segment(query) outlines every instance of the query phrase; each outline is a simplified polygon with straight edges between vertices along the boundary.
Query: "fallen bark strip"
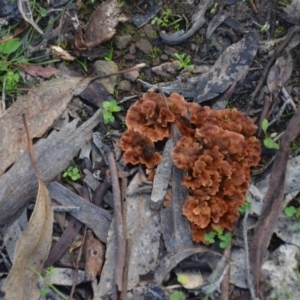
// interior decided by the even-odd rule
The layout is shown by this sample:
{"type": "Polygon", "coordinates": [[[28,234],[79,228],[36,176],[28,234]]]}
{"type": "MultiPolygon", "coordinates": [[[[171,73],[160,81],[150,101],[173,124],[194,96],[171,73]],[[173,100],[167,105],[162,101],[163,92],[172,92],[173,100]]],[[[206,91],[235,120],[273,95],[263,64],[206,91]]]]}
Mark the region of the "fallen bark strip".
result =
{"type": "MultiPolygon", "coordinates": [[[[51,266],[61,258],[74,241],[81,228],[83,224],[83,223],[78,220],[72,216],[71,216],[69,221],[67,225],[60,238],[51,249],[50,253],[45,263],[44,268],[47,268],[51,266]]],[[[87,201],[89,201],[88,189],[85,185],[84,187],[81,196],[87,201]]]]}
{"type": "Polygon", "coordinates": [[[116,240],[117,249],[116,256],[116,266],[114,274],[115,278],[115,283],[117,287],[119,292],[122,292],[123,275],[125,263],[126,251],[126,239],[125,234],[124,223],[122,213],[122,209],[121,194],[119,182],[118,178],[118,174],[113,152],[109,152],[108,157],[109,168],[111,175],[112,188],[114,201],[114,209],[116,240]]]}
{"type": "MultiPolygon", "coordinates": [[[[82,147],[92,137],[92,129],[97,126],[101,119],[101,110],[98,110],[91,118],[76,129],[77,119],[68,124],[59,132],[53,131],[47,139],[41,139],[34,147],[34,151],[36,155],[37,163],[41,178],[47,183],[54,179],[60,173],[69,166],[70,161],[78,152],[82,147]]],[[[35,175],[28,152],[26,152],[19,158],[9,171],[0,177],[0,228],[6,227],[17,218],[28,203],[37,194],[38,182],[35,175]]]]}
{"type": "Polygon", "coordinates": [[[88,227],[93,230],[95,234],[102,242],[106,242],[107,235],[112,218],[111,214],[107,211],[94,205],[94,204],[88,202],[81,197],[64,187],[60,184],[56,182],[52,182],[47,185],[51,198],[55,199],[59,203],[62,205],[72,205],[80,207],[80,210],[69,213],[88,227]]]}
{"type": "Polygon", "coordinates": [[[287,164],[290,152],[290,143],[297,137],[300,132],[300,105],[290,121],[280,143],[280,149],[277,153],[274,160],[271,174],[269,188],[265,198],[261,216],[256,226],[255,232],[250,247],[250,265],[255,282],[254,281],[256,292],[258,294],[261,266],[273,233],[276,226],[278,217],[281,211],[281,207],[284,195],[285,179],[287,164]]]}

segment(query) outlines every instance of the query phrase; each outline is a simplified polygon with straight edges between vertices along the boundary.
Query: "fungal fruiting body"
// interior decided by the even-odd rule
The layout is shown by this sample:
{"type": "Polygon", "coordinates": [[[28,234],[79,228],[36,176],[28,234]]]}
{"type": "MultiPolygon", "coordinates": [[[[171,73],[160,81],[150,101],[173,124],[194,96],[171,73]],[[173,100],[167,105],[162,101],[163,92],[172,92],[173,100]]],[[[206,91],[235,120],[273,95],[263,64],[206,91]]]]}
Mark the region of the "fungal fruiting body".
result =
{"type": "Polygon", "coordinates": [[[186,171],[186,175],[181,183],[189,190],[189,195],[183,207],[183,213],[191,223],[192,237],[194,241],[206,243],[204,235],[212,231],[217,227],[221,229],[233,230],[235,222],[239,219],[238,209],[244,202],[245,196],[250,178],[250,168],[257,165],[260,159],[261,148],[259,140],[254,137],[257,128],[251,119],[234,109],[228,109],[216,111],[206,106],[202,107],[195,103],[187,103],[183,97],[175,93],[166,98],[166,104],[160,94],[152,93],[146,93],[128,109],[126,120],[127,130],[121,138],[121,147],[124,152],[124,162],[134,164],[142,163],[149,168],[154,168],[161,160],[161,155],[155,148],[155,142],[161,141],[169,137],[171,124],[175,124],[181,132],[182,136],[173,150],[173,157],[174,163],[177,167],[186,171]]]}

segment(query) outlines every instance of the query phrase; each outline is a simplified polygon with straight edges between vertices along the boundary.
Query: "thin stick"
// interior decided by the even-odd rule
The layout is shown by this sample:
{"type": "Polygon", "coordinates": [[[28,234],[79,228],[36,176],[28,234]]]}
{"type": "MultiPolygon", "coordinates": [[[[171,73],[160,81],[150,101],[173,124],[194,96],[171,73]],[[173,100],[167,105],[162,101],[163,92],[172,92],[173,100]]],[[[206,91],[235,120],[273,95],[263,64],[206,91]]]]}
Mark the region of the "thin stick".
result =
{"type": "Polygon", "coordinates": [[[253,0],[250,0],[251,5],[254,12],[257,13],[258,12],[255,4],[253,0]]]}
{"type": "Polygon", "coordinates": [[[116,238],[117,252],[115,272],[114,271],[115,282],[118,292],[122,292],[123,275],[124,271],[126,254],[126,240],[123,220],[122,211],[121,192],[119,182],[118,173],[114,157],[113,152],[108,152],[108,162],[111,176],[113,196],[114,200],[114,210],[115,226],[116,238]]]}
{"type": "Polygon", "coordinates": [[[4,115],[4,113],[6,109],[6,105],[5,101],[6,97],[5,93],[6,81],[6,76],[5,76],[3,81],[2,94],[2,101],[0,113],[0,117],[3,113],[4,115]]]}
{"type": "Polygon", "coordinates": [[[243,231],[244,245],[245,253],[246,271],[246,277],[249,290],[251,295],[251,299],[254,300],[260,300],[256,297],[252,277],[250,271],[249,249],[248,244],[247,225],[247,220],[249,212],[249,210],[246,210],[243,221],[243,231]]]}
{"type": "Polygon", "coordinates": [[[85,225],[84,232],[82,240],[82,243],[79,249],[78,255],[77,257],[75,270],[74,275],[72,286],[71,292],[69,298],[69,299],[73,299],[73,297],[75,290],[78,277],[79,263],[80,262],[83,250],[83,246],[85,242],[86,236],[87,228],[85,225]]]}

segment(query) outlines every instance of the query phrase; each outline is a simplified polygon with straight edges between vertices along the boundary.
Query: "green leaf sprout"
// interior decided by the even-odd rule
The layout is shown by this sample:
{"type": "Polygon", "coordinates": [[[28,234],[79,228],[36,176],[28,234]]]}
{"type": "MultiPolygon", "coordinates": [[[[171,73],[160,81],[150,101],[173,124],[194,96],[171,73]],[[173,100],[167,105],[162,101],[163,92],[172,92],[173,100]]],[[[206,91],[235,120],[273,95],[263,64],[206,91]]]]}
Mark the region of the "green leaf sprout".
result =
{"type": "Polygon", "coordinates": [[[118,112],[121,111],[121,107],[117,104],[116,100],[111,100],[113,101],[104,101],[103,104],[102,114],[103,118],[105,124],[112,123],[113,123],[115,119],[113,115],[114,112],[118,112]]]}

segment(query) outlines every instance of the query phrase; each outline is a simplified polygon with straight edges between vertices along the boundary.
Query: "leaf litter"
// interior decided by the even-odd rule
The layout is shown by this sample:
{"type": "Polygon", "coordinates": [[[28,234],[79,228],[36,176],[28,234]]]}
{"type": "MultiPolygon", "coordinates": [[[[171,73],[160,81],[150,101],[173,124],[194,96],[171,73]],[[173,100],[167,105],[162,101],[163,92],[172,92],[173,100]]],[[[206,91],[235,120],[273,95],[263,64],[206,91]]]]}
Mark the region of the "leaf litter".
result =
{"type": "MultiPolygon", "coordinates": [[[[67,207],[74,206],[80,208],[70,212],[73,217],[71,224],[82,222],[93,230],[92,239],[94,235],[106,244],[105,261],[99,284],[95,291],[95,299],[116,293],[115,282],[119,292],[125,293],[129,286],[133,291],[124,298],[138,295],[142,297],[160,287],[158,294],[164,293],[167,298],[169,294],[162,287],[163,281],[175,267],[180,273],[182,265],[194,254],[201,251],[201,255],[192,256],[197,259],[210,251],[205,247],[191,247],[191,239],[187,220],[182,216],[181,208],[186,196],[186,192],[181,185],[182,174],[164,161],[173,149],[171,145],[171,150],[166,147],[161,168],[157,173],[152,187],[140,169],[131,180],[126,192],[126,183],[131,175],[121,162],[117,162],[119,180],[122,184],[121,190],[125,198],[124,213],[125,226],[108,212],[113,205],[111,200],[104,203],[104,209],[88,203],[73,191],[81,186],[74,183],[71,191],[57,182],[48,184],[51,197],[67,207]],[[124,230],[128,238],[126,249],[117,245],[119,229],[124,230]],[[173,201],[165,208],[160,207],[166,191],[173,201]],[[122,275],[122,264],[115,263],[117,255],[126,256],[124,272],[122,275]],[[156,201],[157,207],[150,207],[151,199],[156,201]],[[99,225],[97,214],[101,215],[103,219],[99,225]],[[129,190],[137,180],[133,191],[129,190]],[[153,279],[157,285],[150,284],[153,279]],[[148,193],[152,188],[152,196],[148,193]]],[[[198,103],[224,97],[224,93],[234,91],[247,76],[251,65],[257,65],[256,51],[262,46],[257,43],[262,38],[252,29],[243,35],[235,35],[239,42],[233,43],[222,52],[218,44],[219,57],[205,74],[192,77],[183,73],[170,83],[164,83],[163,90],[169,94],[175,91],[181,92],[185,97],[192,98],[198,103]]],[[[262,261],[272,234],[276,232],[285,242],[297,244],[296,221],[285,218],[278,214],[282,210],[281,200],[286,192],[278,191],[270,203],[271,187],[265,198],[254,185],[250,190],[261,200],[255,209],[256,217],[250,216],[250,225],[256,224],[254,241],[251,245],[250,261],[255,274],[255,286],[258,290],[259,272],[262,264],[263,276],[279,287],[280,282],[276,281],[272,267],[278,258],[275,253],[266,266],[262,261]],[[293,234],[289,234],[289,230],[293,230],[293,234]]],[[[76,129],[77,120],[63,126],[59,132],[52,132],[50,136],[37,142],[35,147],[39,161],[37,165],[46,164],[41,170],[41,175],[47,183],[68,166],[70,161],[87,140],[91,138],[91,130],[100,123],[99,111],[92,122],[76,129]],[[51,155],[45,150],[38,152],[43,142],[48,141],[47,147],[53,151],[66,139],[65,146],[51,155]],[[64,159],[54,169],[50,163],[59,157],[64,159]],[[72,149],[67,151],[71,144],[76,144],[72,149]],[[78,138],[82,133],[85,138],[78,138]],[[52,137],[60,135],[56,140],[52,137]]],[[[22,167],[28,156],[19,154],[25,151],[25,147],[18,147],[15,155],[10,144],[7,149],[16,156],[5,164],[0,173],[7,171],[0,179],[0,200],[5,210],[0,214],[2,222],[8,224],[17,218],[20,210],[24,209],[37,188],[37,183],[29,179],[35,175],[22,167]],[[21,185],[15,191],[7,189],[7,182],[21,185]],[[18,204],[16,199],[21,199],[21,191],[26,186],[28,193],[18,204]],[[6,199],[12,200],[11,204],[6,199]]],[[[116,1],[108,1],[95,11],[81,37],[75,41],[79,49],[90,48],[111,38],[115,32],[115,24],[125,21],[116,1]],[[109,20],[101,17],[106,9],[113,9],[118,16],[112,20],[114,24],[107,26],[109,20]],[[95,30],[103,20],[108,31],[100,37],[95,30]]],[[[289,143],[297,137],[296,122],[293,117],[280,142],[280,149],[276,155],[271,173],[271,186],[289,186],[293,193],[297,193],[297,184],[294,179],[294,175],[284,169],[289,157],[289,143]]],[[[38,130],[41,123],[35,122],[35,115],[29,116],[33,121],[32,137],[41,137],[62,114],[71,98],[87,86],[89,78],[75,93],[78,81],[67,84],[62,79],[61,84],[67,86],[54,93],[54,98],[63,100],[62,108],[54,101],[53,110],[58,112],[51,112],[51,97],[46,98],[48,105],[45,109],[52,113],[45,117],[39,110],[36,114],[48,119],[42,130],[38,130]]],[[[280,57],[277,50],[276,56],[266,72],[270,95],[283,97],[285,85],[290,83],[289,79],[293,69],[291,56],[285,54],[280,57]]],[[[174,45],[183,41],[187,42],[205,23],[212,1],[208,1],[198,6],[189,30],[172,33],[160,33],[164,43],[174,45]]],[[[217,14],[209,24],[206,38],[218,34],[224,24],[231,27],[233,18],[224,10],[220,18],[217,14]]],[[[279,269],[286,268],[288,275],[292,273],[296,265],[297,248],[282,247],[278,249],[286,255],[279,269]]],[[[225,259],[218,276],[213,279],[199,273],[206,284],[212,282],[213,287],[209,284],[209,292],[220,287],[225,295],[227,290],[221,284],[229,265],[225,259]]],[[[220,253],[214,253],[214,259],[206,258],[211,264],[211,269],[215,270],[222,259],[220,253]]],[[[248,278],[243,277],[243,285],[238,283],[239,278],[232,276],[230,281],[238,287],[248,288],[248,278]]],[[[296,0],[284,11],[291,15],[290,21],[294,22],[298,15],[294,15],[296,0]]],[[[237,265],[244,264],[245,251],[241,251],[239,260],[234,260],[236,243],[231,251],[233,259],[237,265]]],[[[105,96],[95,94],[98,99],[94,100],[94,96],[88,95],[89,99],[100,108],[105,96]]],[[[29,102],[29,112],[41,106],[38,101],[29,102]]],[[[27,99],[44,96],[35,88],[27,99]]],[[[92,191],[97,189],[96,178],[90,178],[86,182],[93,186],[92,191]]],[[[290,280],[287,284],[292,291],[295,287],[295,280],[290,280]]],[[[296,37],[298,29],[292,27],[290,37],[296,37]]],[[[22,110],[11,115],[11,119],[19,117],[22,110]]],[[[88,271],[93,279],[99,271],[88,271]]],[[[46,84],[50,95],[51,84],[56,81],[51,81],[46,84]]],[[[43,76],[43,71],[34,70],[36,75],[43,76]]],[[[107,152],[104,151],[102,161],[107,161],[107,152]]],[[[208,52],[212,50],[213,45],[206,45],[208,52]]],[[[91,169],[84,172],[92,177],[91,169]]],[[[21,134],[18,143],[25,137],[21,134]]],[[[104,142],[106,137],[102,134],[101,138],[104,142]]],[[[86,155],[85,160],[89,161],[89,155],[86,155]]],[[[101,175],[92,174],[101,179],[101,175]]],[[[153,85],[157,90],[160,85],[153,85]]],[[[15,140],[11,143],[17,145],[15,140]]],[[[224,280],[225,286],[229,284],[224,280]]],[[[218,42],[213,36],[213,41],[218,42]]],[[[287,199],[293,198],[292,194],[287,199]]]]}

